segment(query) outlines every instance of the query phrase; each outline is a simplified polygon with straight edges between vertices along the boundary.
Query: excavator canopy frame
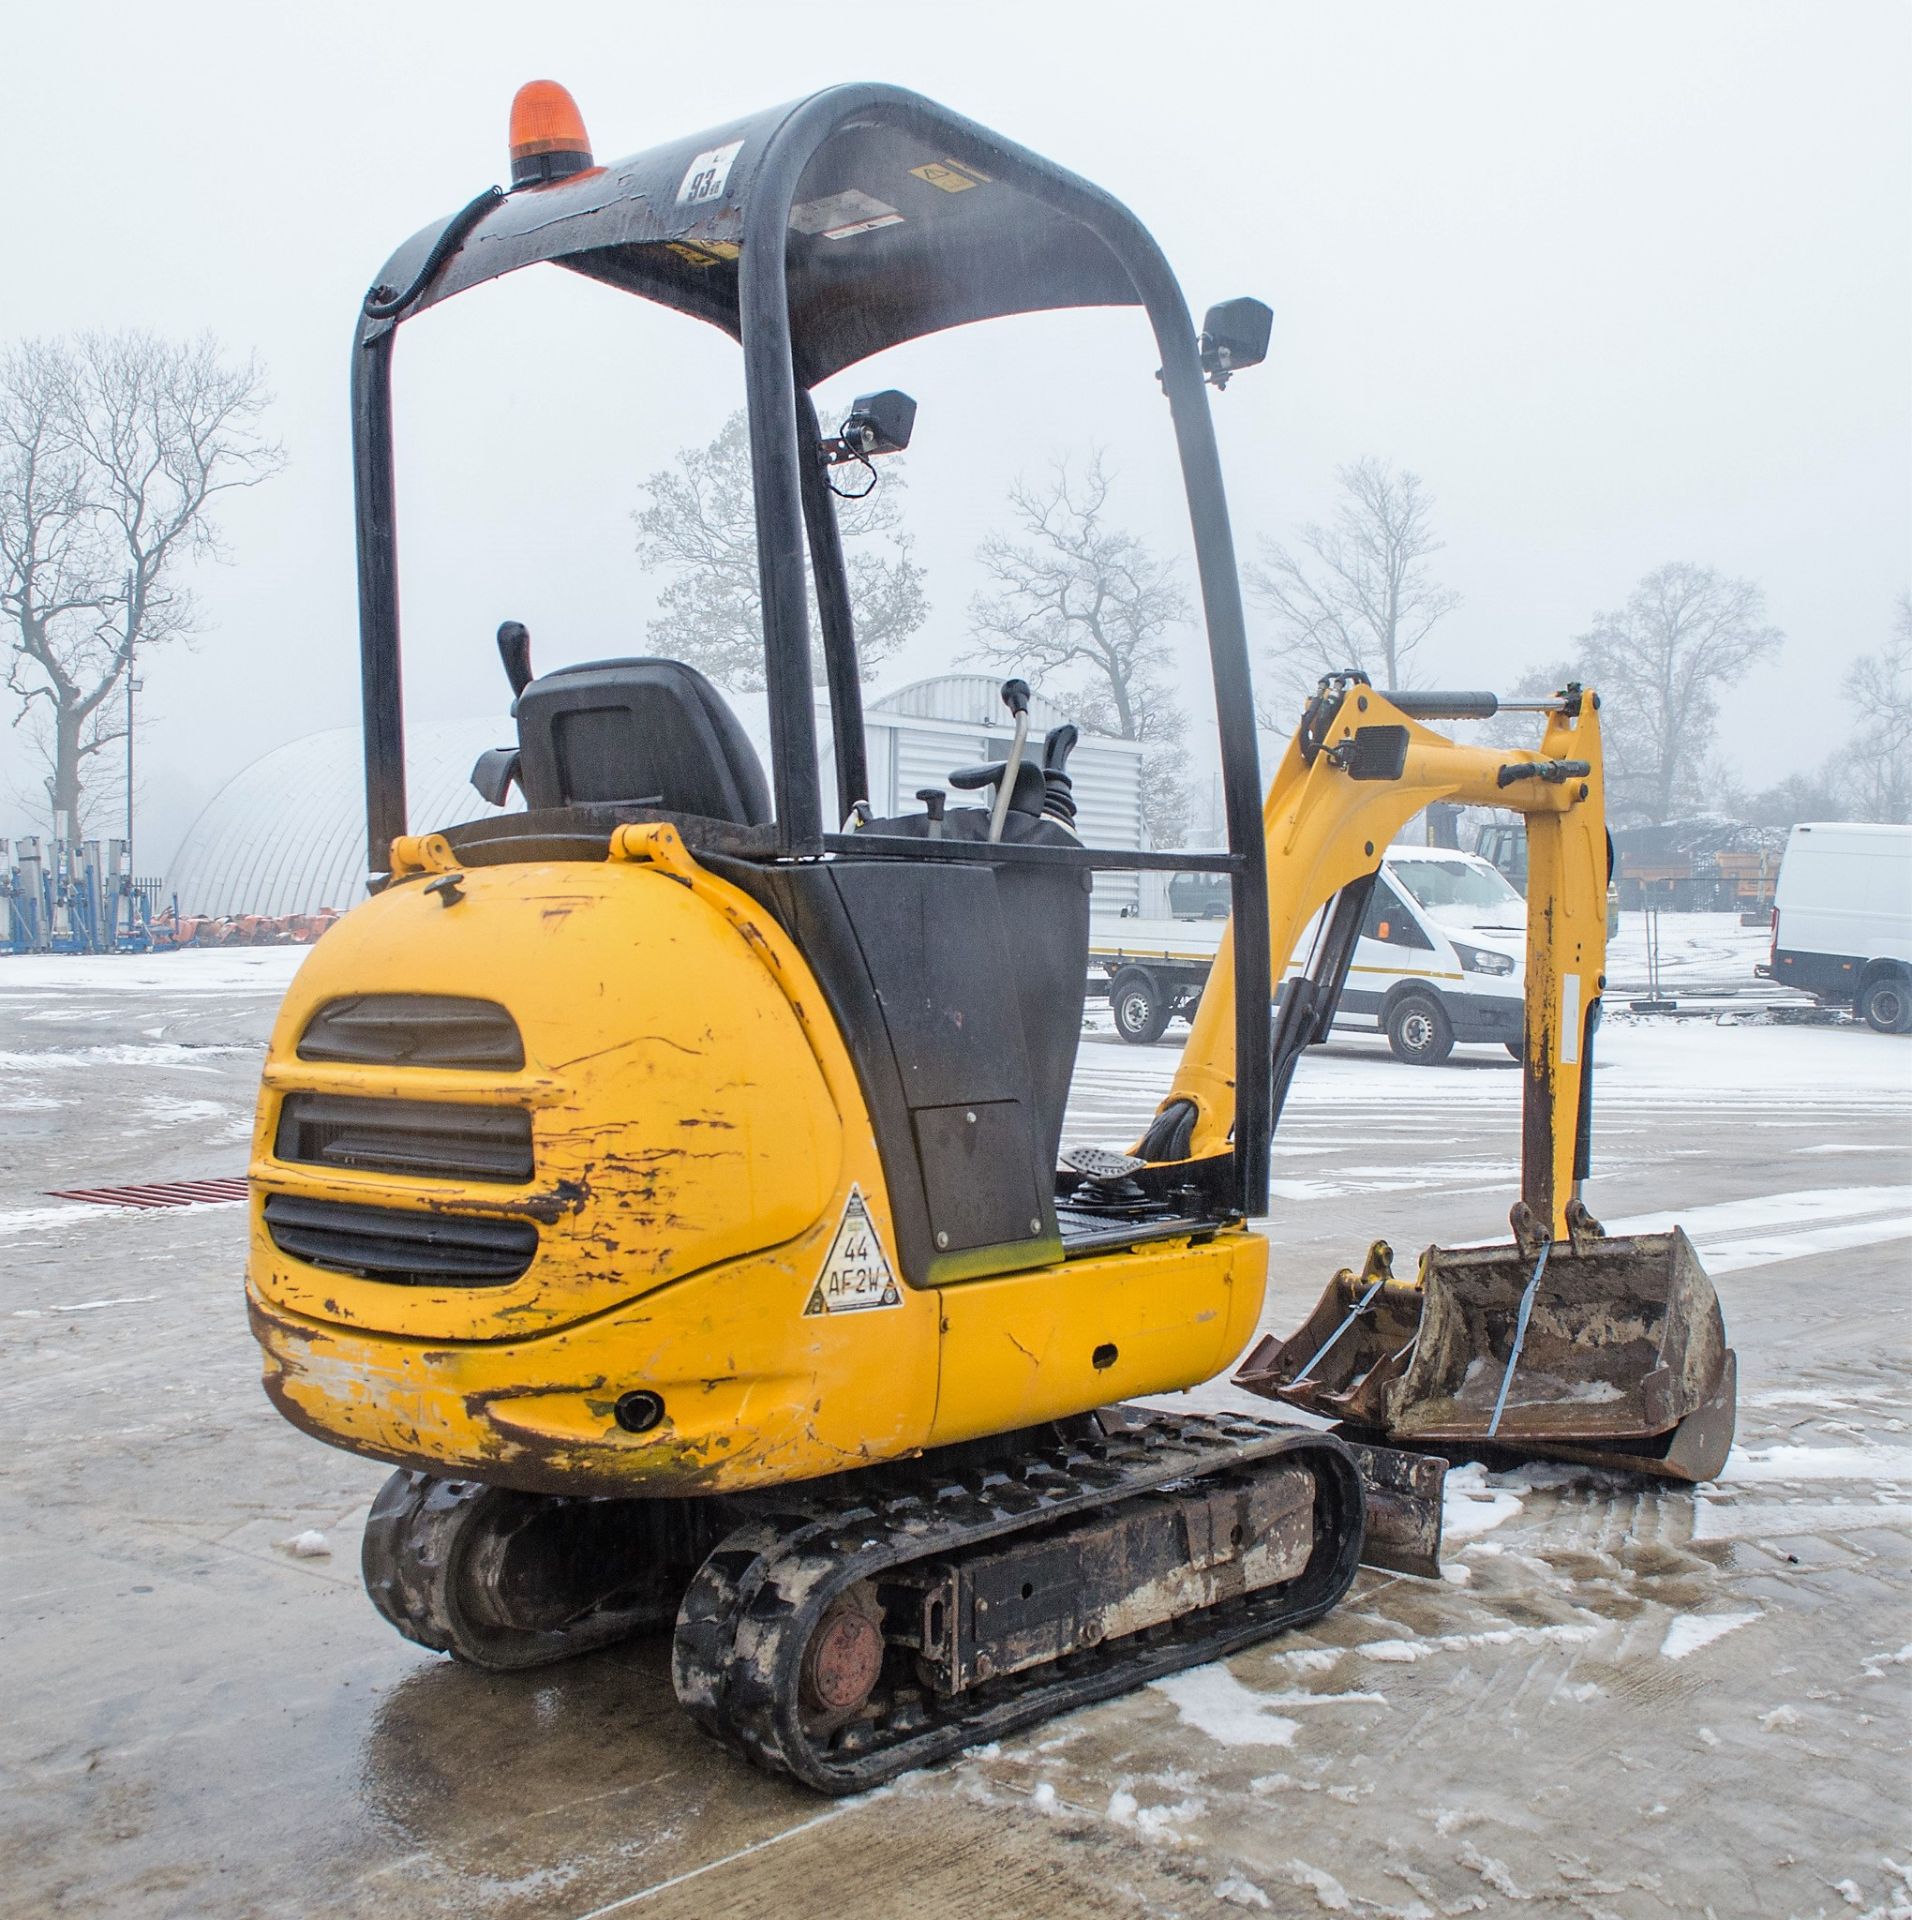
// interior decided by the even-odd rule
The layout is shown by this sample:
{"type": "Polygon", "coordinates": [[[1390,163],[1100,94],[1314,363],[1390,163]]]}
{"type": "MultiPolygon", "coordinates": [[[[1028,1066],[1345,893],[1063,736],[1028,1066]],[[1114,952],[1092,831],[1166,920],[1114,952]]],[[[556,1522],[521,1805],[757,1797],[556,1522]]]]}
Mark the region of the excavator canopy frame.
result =
{"type": "MultiPolygon", "coordinates": [[[[352,381],[369,866],[375,876],[389,871],[391,842],[406,831],[392,396],[392,350],[399,325],[458,294],[535,263],[552,263],[714,324],[739,340],[743,354],[764,622],[775,824],[734,836],[725,851],[770,860],[842,851],[882,855],[883,837],[826,833],[815,742],[805,546],[815,575],[842,816],[867,793],[858,667],[834,514],[816,456],[815,385],[881,349],[968,322],[1019,313],[1093,306],[1141,306],[1151,325],[1187,493],[1218,717],[1227,853],[939,844],[936,857],[1038,860],[1098,868],[1210,869],[1230,874],[1236,960],[1252,979],[1268,974],[1269,918],[1252,688],[1238,575],[1198,338],[1175,278],[1147,229],[1116,199],[1067,171],[911,92],[880,85],[840,86],[612,164],[481,198],[414,236],[393,255],[366,298],[355,334],[352,381]]],[[[1235,1059],[1264,1064],[1238,1077],[1231,1200],[1245,1214],[1266,1206],[1271,1128],[1268,1001],[1251,993],[1236,1006],[1235,1059]]],[[[896,857],[924,858],[919,840],[892,844],[896,857]]]]}

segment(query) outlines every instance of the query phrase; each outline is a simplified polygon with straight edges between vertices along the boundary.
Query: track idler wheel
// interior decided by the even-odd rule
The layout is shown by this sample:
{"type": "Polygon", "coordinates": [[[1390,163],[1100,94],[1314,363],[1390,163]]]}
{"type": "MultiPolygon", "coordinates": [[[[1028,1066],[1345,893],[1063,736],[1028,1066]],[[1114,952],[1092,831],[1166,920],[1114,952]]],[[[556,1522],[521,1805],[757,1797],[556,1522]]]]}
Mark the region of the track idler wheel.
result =
{"type": "Polygon", "coordinates": [[[483,1669],[499,1671],[542,1666],[670,1623],[696,1557],[688,1526],[691,1515],[660,1512],[656,1503],[552,1497],[400,1470],[390,1476],[372,1506],[360,1558],[366,1591],[379,1611],[405,1638],[483,1669]]]}
{"type": "Polygon", "coordinates": [[[881,1676],[886,1650],[882,1611],[866,1581],[832,1601],[804,1649],[799,1668],[799,1687],[808,1730],[814,1735],[826,1734],[849,1722],[871,1697],[881,1676]]]}

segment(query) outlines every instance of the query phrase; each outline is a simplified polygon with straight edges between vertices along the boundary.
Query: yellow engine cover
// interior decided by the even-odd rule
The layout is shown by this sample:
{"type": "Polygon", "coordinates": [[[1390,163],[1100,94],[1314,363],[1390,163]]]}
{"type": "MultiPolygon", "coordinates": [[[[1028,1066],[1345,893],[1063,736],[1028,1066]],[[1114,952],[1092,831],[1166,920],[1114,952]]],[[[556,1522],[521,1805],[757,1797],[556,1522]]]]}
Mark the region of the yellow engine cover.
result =
{"type": "Polygon", "coordinates": [[[548,1491],[683,1494],[803,1479],[1213,1376],[1245,1345],[1261,1306],[1266,1243],[1239,1230],[927,1291],[901,1275],[876,1143],[848,1053],[810,969],[770,915],[690,859],[670,827],[620,829],[611,860],[475,868],[435,895],[411,875],[346,916],[317,944],[288,993],[268,1053],[255,1136],[249,1297],[269,1394],[290,1420],[332,1443],[387,1461],[548,1491]],[[279,1156],[281,1105],[294,1093],[530,1111],[534,1177],[526,1182],[443,1178],[279,1156]],[[271,1196],[419,1214],[536,1223],[536,1248],[521,1276],[501,1285],[424,1284],[339,1270],[283,1251],[265,1214],[271,1196]],[[509,1010],[525,1049],[520,1071],[302,1060],[298,1040],[327,1003],[368,994],[441,995],[494,1002],[509,1010]],[[664,1417],[642,1433],[618,1424],[619,1398],[640,1389],[661,1397],[664,1417]]]}

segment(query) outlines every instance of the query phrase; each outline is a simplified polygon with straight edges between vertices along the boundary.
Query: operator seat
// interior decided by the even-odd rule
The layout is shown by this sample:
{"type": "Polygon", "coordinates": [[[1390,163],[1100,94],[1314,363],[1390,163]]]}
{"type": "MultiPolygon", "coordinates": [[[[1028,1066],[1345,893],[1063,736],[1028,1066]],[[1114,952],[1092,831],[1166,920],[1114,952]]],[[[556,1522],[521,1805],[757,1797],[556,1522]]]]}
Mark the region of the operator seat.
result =
{"type": "Polygon", "coordinates": [[[516,776],[531,810],[606,802],[647,806],[748,826],[767,824],[772,816],[768,787],[756,751],[716,686],[688,664],[664,658],[630,658],[581,663],[551,671],[525,684],[514,705],[519,740],[516,776]]]}

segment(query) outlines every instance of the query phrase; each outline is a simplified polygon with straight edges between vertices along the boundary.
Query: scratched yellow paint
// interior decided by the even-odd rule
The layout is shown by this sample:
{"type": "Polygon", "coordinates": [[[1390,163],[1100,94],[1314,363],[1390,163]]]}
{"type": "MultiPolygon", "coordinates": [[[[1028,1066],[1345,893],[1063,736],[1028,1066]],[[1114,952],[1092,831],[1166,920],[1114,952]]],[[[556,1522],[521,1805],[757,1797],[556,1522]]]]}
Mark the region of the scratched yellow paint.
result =
{"type": "Polygon", "coordinates": [[[578,1492],[734,1490],[813,1476],[1212,1377],[1245,1343],[1261,1308],[1266,1243],[1238,1228],[1196,1248],[1178,1241],[930,1292],[903,1287],[895,1308],[804,1315],[854,1186],[894,1263],[892,1217],[869,1119],[846,1047],[808,966],[773,918],[692,860],[670,827],[620,828],[609,861],[473,868],[451,907],[423,891],[424,876],[450,869],[450,849],[426,837],[399,849],[406,877],[332,928],[297,975],[270,1042],[255,1136],[249,1296],[269,1393],[290,1420],[322,1438],[371,1457],[513,1485],[578,1492]],[[278,1161],[273,1152],[280,1103],[293,1089],[529,1107],[538,1177],[527,1187],[436,1181],[278,1161]],[[540,1221],[540,1247],[522,1280],[500,1288],[414,1288],[330,1273],[280,1253],[264,1225],[263,1201],[274,1192],[540,1221]],[[517,1074],[301,1062],[296,1039],[326,1000],[379,992],[463,995],[500,1001],[519,1023],[527,1059],[517,1074]],[[640,1387],[663,1396],[666,1420],[641,1436],[616,1425],[617,1396],[640,1387]],[[1017,1359],[1016,1338],[1042,1354],[1039,1367],[1017,1359]]]}

